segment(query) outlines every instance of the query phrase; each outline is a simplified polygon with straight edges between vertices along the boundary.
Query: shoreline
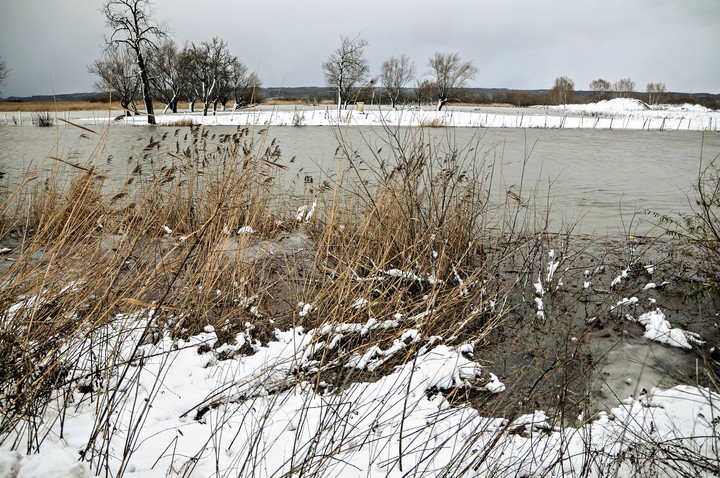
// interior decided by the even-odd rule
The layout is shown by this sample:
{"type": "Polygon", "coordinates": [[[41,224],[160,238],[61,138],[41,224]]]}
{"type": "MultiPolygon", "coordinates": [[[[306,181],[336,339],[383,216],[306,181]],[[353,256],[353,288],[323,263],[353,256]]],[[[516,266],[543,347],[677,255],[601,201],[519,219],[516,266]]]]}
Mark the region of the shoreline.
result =
{"type": "MultiPolygon", "coordinates": [[[[504,114],[493,110],[484,113],[480,107],[471,111],[454,109],[439,111],[420,109],[395,110],[366,108],[362,111],[358,110],[341,111],[339,117],[337,110],[331,107],[321,108],[304,108],[246,109],[203,116],[199,114],[180,113],[169,115],[157,115],[158,125],[177,125],[286,126],[306,127],[315,126],[353,126],[457,128],[521,128],[544,129],[578,129],[660,131],[720,131],[720,112],[691,112],[655,110],[651,111],[599,112],[584,115],[580,112],[534,108],[522,109],[519,114],[504,114]]],[[[131,125],[143,125],[148,120],[144,115],[119,119],[116,123],[131,125]]],[[[86,123],[100,124],[100,118],[85,119],[86,123]]]]}
{"type": "MultiPolygon", "coordinates": [[[[160,105],[155,112],[158,125],[175,126],[253,126],[338,127],[370,126],[379,127],[480,128],[559,129],[653,131],[720,131],[720,112],[694,105],[675,106],[671,105],[649,106],[637,100],[616,99],[597,103],[575,105],[518,107],[471,105],[453,105],[439,112],[429,107],[410,107],[394,110],[386,106],[357,105],[349,109],[338,111],[334,105],[309,106],[305,105],[265,104],[235,110],[210,112],[204,117],[201,112],[160,113],[163,109],[160,105]]],[[[117,124],[139,126],[147,125],[147,115],[122,116],[121,109],[97,108],[83,117],[82,112],[66,109],[50,113],[64,121],[71,120],[87,125],[117,124]]],[[[0,110],[0,121],[6,125],[32,123],[32,113],[25,111],[0,110]]]]}

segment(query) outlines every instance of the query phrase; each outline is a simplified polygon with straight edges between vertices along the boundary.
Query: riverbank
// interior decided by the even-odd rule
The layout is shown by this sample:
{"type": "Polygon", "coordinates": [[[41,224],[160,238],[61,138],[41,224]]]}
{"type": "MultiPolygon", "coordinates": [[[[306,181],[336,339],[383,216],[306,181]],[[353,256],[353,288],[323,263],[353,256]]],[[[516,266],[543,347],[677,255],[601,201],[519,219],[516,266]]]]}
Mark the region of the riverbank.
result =
{"type": "MultiPolygon", "coordinates": [[[[512,128],[577,129],[669,131],[720,131],[720,112],[694,105],[675,106],[667,105],[658,105],[651,107],[637,100],[617,99],[586,105],[568,105],[557,107],[541,107],[517,108],[508,113],[499,108],[448,108],[442,111],[420,108],[393,110],[386,107],[365,107],[339,111],[333,107],[295,107],[253,108],[227,112],[219,112],[207,116],[185,113],[157,116],[157,124],[184,125],[301,126],[358,126],[512,128]]],[[[147,122],[147,117],[137,116],[121,119],[122,124],[142,125],[147,122]]],[[[96,123],[98,119],[94,118],[86,121],[96,123]]]]}
{"type": "MultiPolygon", "coordinates": [[[[616,99],[579,105],[540,106],[524,108],[491,106],[451,106],[439,112],[429,107],[407,107],[395,110],[385,106],[357,106],[339,112],[333,105],[310,106],[283,102],[272,103],[236,110],[210,112],[207,116],[202,116],[201,109],[196,112],[165,113],[162,105],[156,106],[156,120],[159,125],[176,126],[202,125],[209,126],[339,126],[487,128],[580,129],[648,131],[720,131],[720,112],[697,105],[648,105],[635,99],[616,99]]],[[[86,125],[119,124],[139,126],[147,125],[147,115],[123,116],[120,108],[109,109],[99,103],[89,105],[87,115],[76,108],[53,107],[42,111],[57,111],[51,115],[67,121],[76,121],[86,125]]],[[[33,124],[31,110],[14,110],[8,102],[6,111],[1,109],[0,121],[6,125],[33,124]]]]}
{"type": "MultiPolygon", "coordinates": [[[[585,476],[660,474],[711,476],[717,472],[718,361],[717,292],[702,244],[677,238],[626,236],[608,238],[575,234],[570,226],[550,232],[546,216],[516,192],[499,202],[489,199],[490,180],[466,145],[444,149],[420,136],[396,140],[392,160],[373,167],[370,181],[359,153],[340,142],[336,160],[349,166],[342,176],[320,184],[308,183],[300,196],[283,195],[275,180],[288,161],[275,141],[242,127],[221,135],[216,146],[206,147],[212,129],[186,129],[191,146],[168,154],[167,164],[144,155],[130,159],[128,178],[110,189],[96,163],[61,164],[41,183],[28,178],[6,194],[1,225],[0,309],[2,313],[0,404],[0,466],[16,471],[84,476],[99,472],[141,477],[161,473],[250,476],[294,473],[305,476],[369,475],[510,475],[583,470],[585,476]]],[[[143,152],[158,151],[162,140],[151,138],[143,152]]]]}

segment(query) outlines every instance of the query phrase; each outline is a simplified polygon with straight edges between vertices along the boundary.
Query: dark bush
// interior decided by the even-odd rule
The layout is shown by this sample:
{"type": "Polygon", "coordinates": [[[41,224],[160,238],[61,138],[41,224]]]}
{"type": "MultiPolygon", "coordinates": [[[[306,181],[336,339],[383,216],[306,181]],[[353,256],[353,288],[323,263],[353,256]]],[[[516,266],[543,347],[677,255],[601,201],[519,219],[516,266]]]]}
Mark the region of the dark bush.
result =
{"type": "Polygon", "coordinates": [[[32,123],[39,127],[49,127],[54,125],[54,118],[51,113],[46,111],[47,112],[40,112],[32,114],[32,123]]]}

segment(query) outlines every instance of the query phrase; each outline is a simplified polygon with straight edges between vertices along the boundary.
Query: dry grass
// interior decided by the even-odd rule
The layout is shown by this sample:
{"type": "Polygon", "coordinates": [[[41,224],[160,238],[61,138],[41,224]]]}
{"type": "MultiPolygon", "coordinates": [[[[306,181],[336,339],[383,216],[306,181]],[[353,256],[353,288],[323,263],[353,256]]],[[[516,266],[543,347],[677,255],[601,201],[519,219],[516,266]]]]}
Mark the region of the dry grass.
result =
{"type": "MultiPolygon", "coordinates": [[[[119,102],[101,102],[79,101],[38,101],[16,102],[0,101],[0,112],[42,112],[46,111],[55,112],[80,111],[110,111],[119,113],[123,111],[119,102]]],[[[155,102],[154,106],[156,110],[162,111],[166,105],[155,102]]],[[[138,108],[144,107],[140,102],[138,108]]]]}
{"type": "Polygon", "coordinates": [[[0,112],[36,112],[49,111],[56,112],[90,110],[121,111],[120,104],[116,102],[110,103],[100,102],[78,101],[37,102],[6,102],[0,102],[0,112]]]}
{"type": "MultiPolygon", "coordinates": [[[[272,331],[302,325],[307,328],[342,322],[366,321],[368,310],[380,321],[401,314],[426,336],[443,335],[451,344],[471,340],[482,346],[489,331],[500,323],[503,315],[490,313],[482,282],[489,274],[483,267],[483,244],[472,239],[483,233],[486,189],[467,167],[470,160],[453,153],[438,155],[419,140],[398,150],[397,162],[380,169],[372,187],[349,193],[347,188],[356,178],[304,200],[318,203],[316,216],[297,218],[285,195],[273,185],[276,171],[283,167],[277,144],[244,128],[221,137],[217,149],[205,147],[209,131],[193,126],[191,136],[193,146],[147,176],[142,159],[120,190],[109,190],[95,163],[69,173],[59,163],[55,173],[40,185],[28,180],[4,202],[3,237],[18,240],[19,254],[0,277],[5,286],[0,292],[0,310],[9,310],[21,297],[37,299],[3,321],[3,335],[17,339],[0,341],[0,353],[15,360],[2,370],[2,402],[6,420],[16,421],[35,412],[64,373],[61,345],[113,322],[118,314],[151,307],[158,311],[145,333],[154,337],[164,330],[183,338],[213,324],[221,337],[229,338],[250,323],[261,342],[272,338],[272,331]],[[305,253],[278,258],[250,252],[259,238],[274,241],[286,233],[302,233],[305,253]],[[312,303],[317,311],[298,323],[296,303],[312,303]],[[368,307],[362,310],[352,306],[359,297],[368,299],[368,307]],[[251,226],[255,235],[235,234],[243,226],[251,226]],[[38,377],[37,364],[46,364],[38,377]]],[[[348,349],[355,352],[393,340],[396,329],[355,338],[348,349]]],[[[342,366],[343,357],[326,358],[325,376],[343,384],[363,375],[347,373],[342,366]]]]}
{"type": "Polygon", "coordinates": [[[432,128],[441,128],[446,126],[444,118],[435,118],[431,120],[426,120],[421,123],[421,127],[432,128]]]}
{"type": "MultiPolygon", "coordinates": [[[[275,99],[267,99],[263,101],[263,105],[291,106],[299,106],[308,104],[309,100],[305,99],[284,99],[279,98],[275,99]]],[[[317,104],[322,105],[332,105],[337,104],[332,100],[322,100],[317,104]]]]}
{"type": "Polygon", "coordinates": [[[197,124],[193,118],[189,117],[182,117],[184,118],[179,118],[168,122],[164,122],[162,126],[177,127],[183,127],[196,126],[197,124]]]}

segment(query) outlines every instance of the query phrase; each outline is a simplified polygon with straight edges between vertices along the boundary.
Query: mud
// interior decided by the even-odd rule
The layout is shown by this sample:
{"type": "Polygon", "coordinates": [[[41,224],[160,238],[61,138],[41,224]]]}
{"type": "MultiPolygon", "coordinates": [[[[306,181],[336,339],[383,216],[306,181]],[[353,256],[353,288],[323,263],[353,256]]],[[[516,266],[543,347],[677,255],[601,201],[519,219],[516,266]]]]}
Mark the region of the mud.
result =
{"type": "Polygon", "coordinates": [[[720,372],[717,351],[720,344],[720,297],[717,292],[703,290],[700,263],[691,250],[677,240],[636,237],[620,238],[598,238],[586,236],[564,237],[556,236],[539,241],[523,252],[519,251],[499,267],[503,281],[511,283],[520,278],[518,285],[510,289],[507,304],[515,304],[508,313],[505,331],[492,346],[480,352],[478,358],[507,385],[507,392],[498,397],[478,396],[474,402],[481,408],[503,409],[506,415],[526,413],[535,409],[554,409],[567,422],[588,417],[600,410],[607,410],[629,397],[637,397],[657,387],[666,388],[680,384],[696,384],[716,387],[714,381],[720,372]],[[637,320],[639,316],[657,308],[661,309],[671,325],[698,334],[704,343],[693,343],[690,350],[667,346],[644,337],[645,329],[637,320]],[[538,318],[535,282],[543,280],[543,319],[538,318]],[[546,281],[548,263],[560,262],[551,281],[546,281]],[[627,275],[614,285],[624,269],[627,275]],[[650,283],[656,284],[656,288],[645,288],[650,283]]]}

